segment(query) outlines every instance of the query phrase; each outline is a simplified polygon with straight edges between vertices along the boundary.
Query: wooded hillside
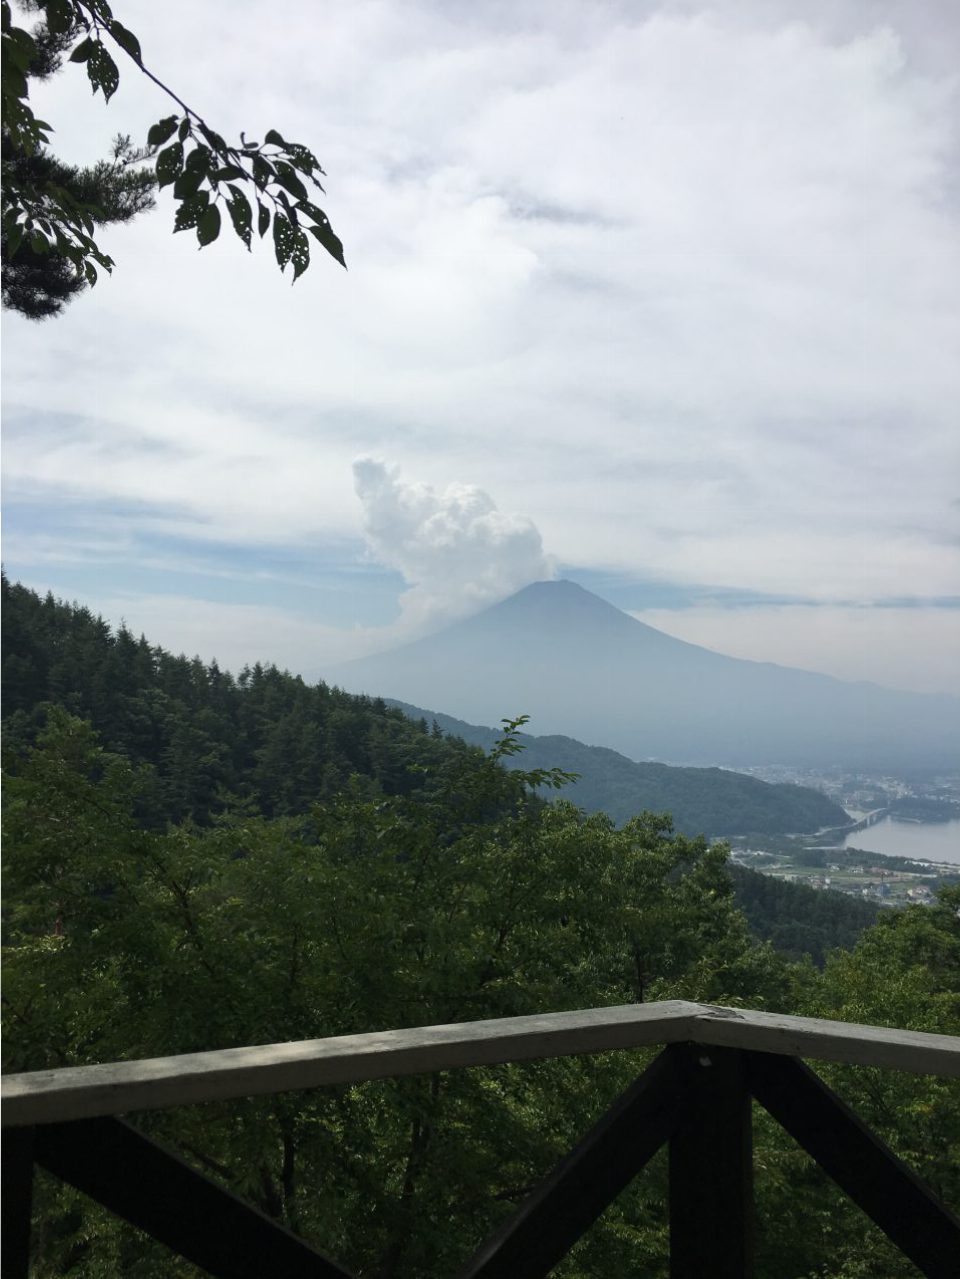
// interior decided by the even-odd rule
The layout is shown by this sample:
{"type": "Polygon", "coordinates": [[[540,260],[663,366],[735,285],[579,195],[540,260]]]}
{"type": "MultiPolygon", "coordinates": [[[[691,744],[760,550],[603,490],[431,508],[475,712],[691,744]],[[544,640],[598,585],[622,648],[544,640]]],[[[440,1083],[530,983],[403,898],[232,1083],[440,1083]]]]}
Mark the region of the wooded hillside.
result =
{"type": "Polygon", "coordinates": [[[6,749],[14,754],[35,738],[49,703],[91,723],[105,748],[151,769],[151,784],[141,794],[141,817],[149,826],[191,818],[201,825],[240,803],[267,817],[300,814],[312,803],[335,795],[349,785],[366,794],[401,794],[436,784],[437,774],[474,749],[430,731],[379,700],[347,694],[322,684],[308,685],[299,677],[259,663],[234,676],[214,663],[174,655],[121,627],[116,632],[86,608],[45,597],[3,578],[2,688],[6,749]]]}
{"type": "MultiPolygon", "coordinates": [[[[490,755],[437,737],[382,706],[258,668],[233,680],[209,666],[168,655],[77,610],[11,587],[7,676],[15,683],[4,807],[5,1069],[28,1070],[425,1024],[677,998],[941,1031],[960,1030],[960,889],[945,889],[937,906],[886,912],[852,949],[828,954],[823,969],[792,962],[752,936],[735,899],[724,847],[671,832],[668,820],[648,813],[622,826],[541,794],[559,775],[502,768],[521,746],[509,730],[490,755]],[[268,788],[297,762],[297,741],[314,735],[328,793],[303,803],[303,776],[277,799],[268,788]],[[68,707],[102,723],[102,736],[68,707]]],[[[429,1279],[452,1272],[643,1068],[650,1053],[613,1053],[454,1072],[156,1113],[136,1121],[190,1162],[366,1279],[429,1279]]],[[[912,1271],[778,1129],[757,1114],[758,1279],[910,1279],[912,1271]]],[[[960,1203],[960,1096],[938,1079],[826,1067],[828,1080],[951,1205],[960,1203]]],[[[67,1188],[40,1177],[36,1185],[35,1279],[164,1279],[198,1274],[67,1188]]],[[[666,1162],[658,1159],[615,1203],[556,1272],[568,1279],[667,1272],[666,1162]]]]}
{"type": "MultiPolygon", "coordinates": [[[[687,834],[705,833],[709,835],[806,833],[847,824],[850,820],[844,809],[819,791],[798,785],[767,783],[751,776],[726,769],[682,767],[650,762],[636,762],[611,749],[587,745],[564,735],[538,736],[524,733],[519,738],[525,748],[520,766],[557,766],[577,774],[565,796],[588,811],[603,811],[617,821],[626,821],[640,811],[671,812],[676,829],[687,834]]],[[[436,723],[446,733],[488,750],[498,736],[498,730],[465,722],[454,717],[387,699],[413,719],[436,723]]]]}

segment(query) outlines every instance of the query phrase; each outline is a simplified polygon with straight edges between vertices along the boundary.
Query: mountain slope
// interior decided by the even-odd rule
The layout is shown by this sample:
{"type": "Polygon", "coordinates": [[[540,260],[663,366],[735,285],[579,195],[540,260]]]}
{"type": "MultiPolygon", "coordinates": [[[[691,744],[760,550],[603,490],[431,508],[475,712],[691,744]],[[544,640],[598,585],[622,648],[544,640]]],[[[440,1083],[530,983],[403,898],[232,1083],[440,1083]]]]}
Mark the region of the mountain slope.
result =
{"type": "MultiPolygon", "coordinates": [[[[850,822],[842,807],[815,789],[787,784],[769,784],[752,777],[719,768],[686,768],[654,763],[637,763],[610,749],[586,745],[570,737],[558,735],[541,737],[520,733],[524,752],[505,761],[507,766],[529,769],[557,767],[579,774],[578,780],[564,788],[562,795],[588,811],[604,811],[620,824],[643,810],[672,813],[675,828],[682,833],[712,835],[805,833],[850,822]]],[[[389,700],[411,718],[436,724],[446,733],[489,750],[500,735],[499,730],[471,724],[440,713],[389,700]]]]}
{"type": "Polygon", "coordinates": [[[382,701],[359,698],[259,664],[235,677],[215,665],[168,653],[122,628],[116,632],[86,609],[45,597],[2,578],[4,753],[14,761],[45,724],[47,706],[59,706],[92,724],[106,749],[150,770],[139,814],[146,825],[161,826],[190,817],[202,826],[236,805],[271,817],[298,815],[345,789],[372,795],[426,791],[448,770],[456,770],[480,753],[460,742],[425,731],[382,701]]]}
{"type": "Polygon", "coordinates": [[[438,705],[467,722],[497,722],[502,716],[528,713],[538,734],[569,734],[590,744],[609,746],[633,758],[700,764],[737,765],[767,763],[901,770],[950,766],[960,755],[960,699],[895,691],[790,668],[732,658],[671,637],[640,622],[569,581],[535,583],[480,614],[415,643],[329,670],[326,678],[351,691],[378,694],[418,705],[438,705]]]}

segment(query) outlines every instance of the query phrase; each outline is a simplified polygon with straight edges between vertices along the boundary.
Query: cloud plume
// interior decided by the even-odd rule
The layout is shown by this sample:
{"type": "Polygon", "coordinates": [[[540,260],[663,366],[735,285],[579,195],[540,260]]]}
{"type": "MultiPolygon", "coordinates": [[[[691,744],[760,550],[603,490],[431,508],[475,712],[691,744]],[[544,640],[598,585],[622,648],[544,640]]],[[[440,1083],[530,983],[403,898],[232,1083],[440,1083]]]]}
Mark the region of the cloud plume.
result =
{"type": "Polygon", "coordinates": [[[452,483],[440,492],[428,485],[402,481],[399,468],[367,456],[354,462],[354,486],[363,508],[364,531],[371,550],[379,561],[401,572],[409,588],[400,598],[404,625],[416,631],[469,614],[512,593],[532,581],[553,577],[556,571],[544,551],[539,530],[528,517],[499,511],[489,494],[474,485],[452,483]]]}

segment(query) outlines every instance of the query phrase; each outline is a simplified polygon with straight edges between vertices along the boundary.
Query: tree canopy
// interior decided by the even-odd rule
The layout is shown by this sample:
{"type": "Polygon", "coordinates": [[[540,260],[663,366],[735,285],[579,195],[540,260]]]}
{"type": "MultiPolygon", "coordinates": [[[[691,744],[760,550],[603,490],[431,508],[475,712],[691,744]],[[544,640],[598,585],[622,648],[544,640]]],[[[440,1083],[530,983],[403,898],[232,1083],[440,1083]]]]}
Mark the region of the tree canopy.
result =
{"type": "Polygon", "coordinates": [[[274,128],[267,129],[260,142],[240,133],[240,142],[231,144],[145,64],[138,37],[115,16],[106,0],[23,0],[21,7],[39,19],[31,29],[15,24],[9,0],[2,0],[3,209],[4,304],[35,319],[57,314],[73,294],[96,282],[100,268],[111,272],[114,263],[95,239],[98,226],[133,216],[152,204],[152,186],[171,188],[176,207],[174,231],[193,230],[201,248],[216,240],[226,219],[249,251],[255,230],[262,239],[269,230],[281,272],[290,264],[294,281],[309,267],[311,237],[344,266],[343,246],[316,200],[324,173],[314,153],[304,144],[288,141],[274,128]],[[53,126],[35,115],[29,101],[30,81],[58,71],[64,60],[85,69],[90,86],[108,102],[119,87],[120,72],[115,55],[134,64],[177,108],[151,126],[142,153],[123,138],[111,161],[87,171],[66,166],[48,151],[53,126]]]}
{"type": "MultiPolygon", "coordinates": [[[[853,951],[831,955],[824,971],[788,962],[751,938],[732,896],[723,847],[674,835],[666,819],[644,814],[619,831],[601,814],[586,816],[567,803],[545,804],[531,790],[543,777],[502,770],[499,760],[465,752],[436,790],[375,797],[351,788],[298,816],[269,819],[238,811],[211,824],[145,830],[135,814],[146,773],[102,746],[88,724],[56,709],[6,785],[5,1048],[8,1069],[34,1069],[380,1029],[678,997],[945,1032],[960,1030],[960,889],[944,889],[937,907],[890,911],[853,951]]],[[[136,1122],[203,1170],[361,1275],[388,1279],[426,1279],[454,1271],[471,1246],[497,1225],[644,1067],[652,1054],[637,1052],[504,1065],[151,1113],[136,1122]]],[[[759,1107],[755,1121],[759,1279],[913,1279],[916,1273],[759,1107]]],[[[841,1066],[822,1068],[832,1085],[950,1205],[960,1198],[960,1097],[947,1080],[841,1066]]],[[[32,1274],[95,1279],[196,1275],[195,1271],[70,1189],[40,1178],[32,1274]]],[[[556,1269],[565,1278],[667,1273],[667,1160],[658,1157],[556,1269]]]]}

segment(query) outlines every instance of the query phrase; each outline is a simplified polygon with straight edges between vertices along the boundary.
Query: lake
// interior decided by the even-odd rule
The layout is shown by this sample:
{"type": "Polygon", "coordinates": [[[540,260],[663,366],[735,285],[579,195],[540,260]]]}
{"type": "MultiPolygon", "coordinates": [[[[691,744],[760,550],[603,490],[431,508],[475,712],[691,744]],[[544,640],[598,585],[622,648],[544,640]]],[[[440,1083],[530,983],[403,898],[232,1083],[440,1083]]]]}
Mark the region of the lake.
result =
{"type": "Polygon", "coordinates": [[[843,847],[857,848],[891,856],[900,856],[927,861],[948,862],[960,864],[960,819],[933,823],[903,822],[888,816],[866,829],[854,832],[845,838],[843,847]]]}

